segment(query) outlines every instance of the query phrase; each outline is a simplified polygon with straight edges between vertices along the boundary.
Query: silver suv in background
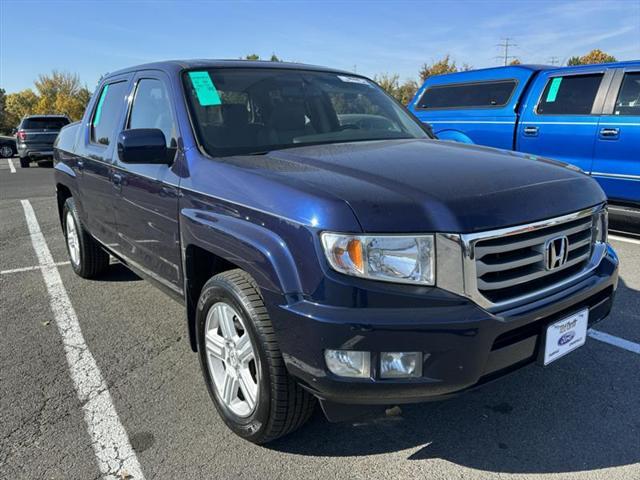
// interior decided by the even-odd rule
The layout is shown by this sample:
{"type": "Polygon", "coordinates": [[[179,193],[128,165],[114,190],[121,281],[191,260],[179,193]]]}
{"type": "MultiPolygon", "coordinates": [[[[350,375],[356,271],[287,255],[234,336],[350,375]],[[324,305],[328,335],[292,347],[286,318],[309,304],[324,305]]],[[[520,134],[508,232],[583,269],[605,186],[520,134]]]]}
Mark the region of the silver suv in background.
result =
{"type": "Polygon", "coordinates": [[[70,123],[69,117],[62,115],[31,115],[23,118],[18,127],[16,133],[16,143],[21,167],[25,168],[29,167],[31,161],[44,159],[53,157],[53,144],[61,128],[70,123]]]}

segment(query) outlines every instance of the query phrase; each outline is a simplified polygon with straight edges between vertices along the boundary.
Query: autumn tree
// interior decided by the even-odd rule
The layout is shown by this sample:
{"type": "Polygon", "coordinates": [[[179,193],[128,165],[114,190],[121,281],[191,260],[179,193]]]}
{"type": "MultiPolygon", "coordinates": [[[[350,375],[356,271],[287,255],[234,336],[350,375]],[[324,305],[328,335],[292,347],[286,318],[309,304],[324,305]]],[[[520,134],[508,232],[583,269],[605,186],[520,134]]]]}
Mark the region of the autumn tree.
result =
{"type": "Polygon", "coordinates": [[[34,82],[38,93],[38,101],[36,106],[35,113],[44,114],[49,114],[56,113],[65,114],[73,120],[78,120],[83,114],[91,95],[88,89],[80,84],[79,75],[66,72],[62,72],[55,70],[49,75],[39,75],[39,79],[34,82]]]}
{"type": "Polygon", "coordinates": [[[26,89],[19,92],[6,95],[5,106],[5,114],[6,116],[5,123],[9,125],[11,129],[16,128],[23,116],[35,113],[36,108],[38,101],[38,96],[30,89],[26,89]]]}
{"type": "MultiPolygon", "coordinates": [[[[422,67],[419,72],[420,79],[423,81],[432,76],[444,74],[457,72],[459,70],[455,62],[450,60],[450,56],[448,53],[444,58],[431,64],[424,63],[422,67]]],[[[470,66],[465,64],[462,70],[468,70],[472,68],[470,66]]]]}
{"type": "Polygon", "coordinates": [[[597,64],[615,62],[618,60],[613,56],[608,54],[598,49],[595,49],[585,55],[581,56],[574,56],[569,58],[566,64],[570,66],[575,65],[582,65],[597,64]]]}
{"type": "Polygon", "coordinates": [[[414,96],[419,87],[418,83],[414,80],[407,80],[401,84],[397,73],[392,75],[386,73],[374,77],[374,80],[386,91],[404,105],[408,104],[414,96]]]}
{"type": "Polygon", "coordinates": [[[517,58],[515,58],[508,64],[512,66],[518,65],[521,65],[521,61],[517,58]]]}

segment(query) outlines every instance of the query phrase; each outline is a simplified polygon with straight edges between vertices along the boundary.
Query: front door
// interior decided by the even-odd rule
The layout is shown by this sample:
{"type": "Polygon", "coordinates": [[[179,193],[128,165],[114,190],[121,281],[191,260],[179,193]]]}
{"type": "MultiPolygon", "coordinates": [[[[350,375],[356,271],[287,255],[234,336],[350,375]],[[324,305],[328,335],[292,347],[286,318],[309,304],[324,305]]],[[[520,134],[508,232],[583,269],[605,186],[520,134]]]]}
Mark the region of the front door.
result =
{"type": "Polygon", "coordinates": [[[594,69],[575,74],[553,71],[541,74],[529,96],[530,100],[537,99],[537,103],[525,109],[517,133],[517,150],[542,156],[572,164],[580,168],[588,174],[591,170],[598,120],[599,110],[602,106],[600,100],[606,93],[605,71],[594,69]]]}
{"type": "Polygon", "coordinates": [[[125,129],[158,128],[164,133],[170,155],[166,164],[156,165],[118,162],[116,174],[120,192],[117,203],[116,215],[123,256],[135,266],[161,283],[177,292],[182,292],[181,257],[178,218],[178,188],[179,178],[172,169],[177,150],[179,133],[177,129],[169,81],[162,73],[155,72],[139,72],[134,79],[135,85],[128,115],[125,124],[125,129]]]}
{"type": "Polygon", "coordinates": [[[640,208],[640,66],[633,69],[621,69],[617,71],[599,123],[593,165],[592,174],[602,186],[610,200],[634,205],[640,208]]]}

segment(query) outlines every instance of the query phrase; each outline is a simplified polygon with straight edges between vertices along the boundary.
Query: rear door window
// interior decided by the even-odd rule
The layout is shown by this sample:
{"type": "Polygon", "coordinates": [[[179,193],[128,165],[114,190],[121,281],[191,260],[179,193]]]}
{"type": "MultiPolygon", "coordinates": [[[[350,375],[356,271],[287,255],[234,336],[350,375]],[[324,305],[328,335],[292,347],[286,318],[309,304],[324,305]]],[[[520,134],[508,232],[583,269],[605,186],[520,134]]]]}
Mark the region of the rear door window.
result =
{"type": "Polygon", "coordinates": [[[22,125],[22,129],[29,130],[59,130],[70,122],[68,119],[60,117],[61,118],[34,117],[36,118],[29,118],[24,120],[22,125]]]}
{"type": "Polygon", "coordinates": [[[629,115],[636,116],[640,115],[640,72],[632,72],[625,74],[616,102],[613,114],[616,115],[628,116],[629,115]]]}
{"type": "Polygon", "coordinates": [[[601,81],[603,77],[603,73],[595,73],[597,74],[578,75],[549,78],[537,107],[536,112],[543,115],[590,115],[601,81]]]}
{"type": "Polygon", "coordinates": [[[119,121],[123,106],[125,105],[125,97],[127,93],[127,82],[122,81],[117,83],[105,84],[103,87],[97,104],[94,110],[91,122],[91,142],[103,145],[108,145],[113,142],[116,127],[119,121]]]}
{"type": "Polygon", "coordinates": [[[429,87],[423,94],[417,104],[417,108],[426,109],[471,108],[483,108],[500,107],[507,104],[515,88],[517,82],[513,80],[480,82],[429,87]]]}

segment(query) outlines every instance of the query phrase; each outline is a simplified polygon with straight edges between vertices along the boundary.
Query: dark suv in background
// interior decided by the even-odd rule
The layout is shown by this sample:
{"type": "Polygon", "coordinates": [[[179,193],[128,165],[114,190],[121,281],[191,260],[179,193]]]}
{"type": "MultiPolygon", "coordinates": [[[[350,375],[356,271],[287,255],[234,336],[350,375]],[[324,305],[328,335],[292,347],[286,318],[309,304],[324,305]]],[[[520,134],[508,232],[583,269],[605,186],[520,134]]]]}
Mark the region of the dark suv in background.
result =
{"type": "Polygon", "coordinates": [[[39,160],[53,157],[53,144],[61,128],[70,123],[69,117],[63,115],[33,115],[24,117],[17,128],[16,137],[17,148],[20,159],[20,164],[22,168],[27,168],[32,160],[39,160]]]}

